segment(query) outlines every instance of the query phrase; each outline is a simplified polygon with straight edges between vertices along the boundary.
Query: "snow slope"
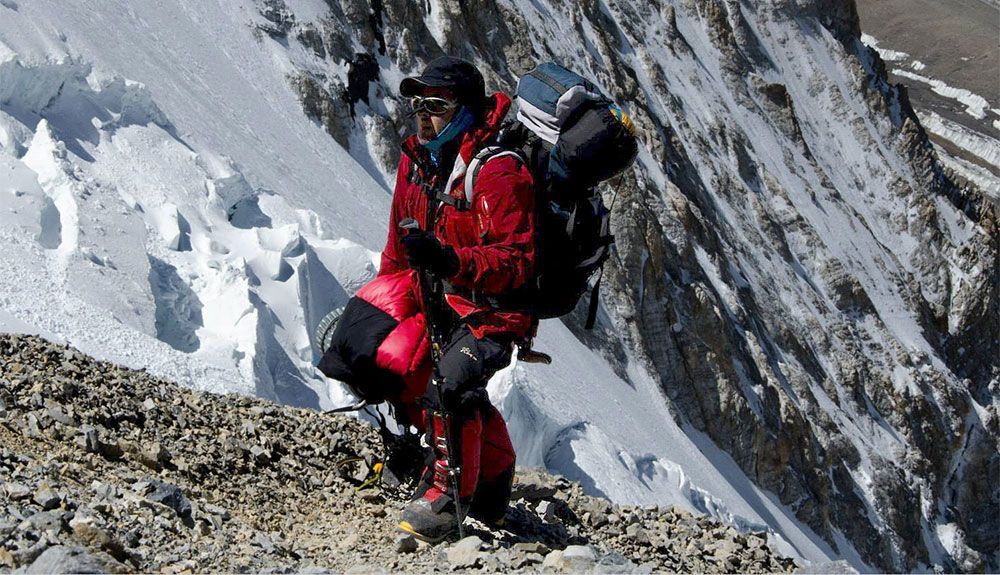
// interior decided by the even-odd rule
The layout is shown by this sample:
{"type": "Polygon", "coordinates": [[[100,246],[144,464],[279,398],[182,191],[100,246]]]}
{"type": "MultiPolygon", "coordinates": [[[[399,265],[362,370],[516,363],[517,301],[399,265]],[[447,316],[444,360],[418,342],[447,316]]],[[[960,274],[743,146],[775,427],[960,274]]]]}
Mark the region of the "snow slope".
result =
{"type": "Polygon", "coordinates": [[[944,149],[938,149],[939,157],[951,168],[974,183],[987,195],[996,200],[1000,199],[1000,177],[994,172],[1000,172],[1000,140],[972,130],[962,125],[942,117],[932,111],[918,112],[922,125],[930,132],[968,154],[981,163],[973,163],[963,158],[953,157],[944,149]],[[984,166],[991,167],[993,171],[984,166]]]}
{"type": "MultiPolygon", "coordinates": [[[[639,366],[629,370],[628,379],[620,378],[604,360],[583,344],[559,322],[543,321],[535,348],[557,353],[557,360],[550,366],[515,363],[493,378],[488,390],[505,416],[522,466],[541,466],[581,482],[589,492],[632,504],[671,504],[749,529],[771,531],[771,541],[785,554],[815,561],[841,557],[770,495],[753,484],[730,457],[695,429],[676,425],[658,385],[639,366]]],[[[865,562],[855,558],[857,567],[866,568],[865,562]]]]}

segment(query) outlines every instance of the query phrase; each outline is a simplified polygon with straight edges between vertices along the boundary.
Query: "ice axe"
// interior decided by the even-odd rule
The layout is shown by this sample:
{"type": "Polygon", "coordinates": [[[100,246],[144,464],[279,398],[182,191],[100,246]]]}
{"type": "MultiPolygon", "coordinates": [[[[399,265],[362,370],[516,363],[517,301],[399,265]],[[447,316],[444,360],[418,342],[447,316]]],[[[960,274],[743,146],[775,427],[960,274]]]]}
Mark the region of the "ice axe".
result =
{"type": "MultiPolygon", "coordinates": [[[[442,420],[445,445],[448,455],[448,473],[453,493],[459,539],[464,538],[463,522],[464,518],[461,507],[459,480],[461,468],[453,465],[456,454],[451,433],[451,417],[445,406],[443,383],[439,368],[444,336],[441,332],[438,316],[438,308],[434,289],[435,283],[426,269],[417,270],[427,327],[431,342],[431,352],[433,369],[431,382],[437,393],[438,413],[442,420]]],[[[422,232],[418,222],[413,218],[405,218],[397,225],[409,234],[422,232]]],[[[433,423],[429,428],[433,434],[433,423]]]]}

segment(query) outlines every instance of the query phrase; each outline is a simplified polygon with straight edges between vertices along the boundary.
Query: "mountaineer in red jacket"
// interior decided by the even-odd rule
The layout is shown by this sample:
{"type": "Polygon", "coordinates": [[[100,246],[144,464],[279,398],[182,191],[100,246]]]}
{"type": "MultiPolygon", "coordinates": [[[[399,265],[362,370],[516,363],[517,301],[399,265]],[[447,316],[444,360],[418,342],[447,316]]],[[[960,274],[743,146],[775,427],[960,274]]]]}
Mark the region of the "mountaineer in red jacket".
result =
{"type": "MultiPolygon", "coordinates": [[[[424,432],[433,455],[410,505],[403,512],[400,527],[426,541],[438,541],[452,532],[467,513],[489,525],[503,520],[510,495],[515,456],[504,421],[484,391],[489,377],[509,363],[514,343],[527,347],[538,323],[525,309],[518,291],[533,275],[535,247],[533,178],[518,156],[501,153],[477,161],[475,153],[493,144],[512,102],[502,92],[486,97],[483,78],[470,62],[445,56],[430,63],[420,76],[403,79],[399,92],[410,100],[418,132],[404,143],[395,186],[388,237],[378,276],[349,299],[330,337],[318,336],[322,373],[347,385],[369,405],[389,401],[399,422],[424,432]],[[427,317],[431,316],[441,342],[437,386],[428,386],[433,369],[427,317]],[[400,223],[413,219],[420,229],[401,230],[400,223]],[[430,293],[423,293],[420,274],[429,279],[430,293]],[[460,498],[456,506],[453,479],[460,498]]],[[[390,448],[385,466],[392,471],[394,458],[390,448]]]]}
{"type": "Polygon", "coordinates": [[[450,414],[453,455],[448,453],[436,393],[428,392],[423,399],[425,429],[435,456],[413,498],[402,514],[400,528],[430,542],[441,540],[453,531],[464,517],[457,517],[449,475],[449,464],[459,470],[460,509],[487,523],[500,523],[508,505],[516,458],[502,416],[489,401],[485,387],[492,374],[509,364],[513,344],[533,337],[537,322],[529,313],[499,311],[489,304],[491,299],[521,287],[533,274],[534,242],[534,200],[532,176],[516,156],[499,156],[481,164],[470,197],[465,188],[465,174],[478,150],[493,143],[512,102],[503,92],[486,97],[483,77],[471,62],[445,56],[432,61],[420,76],[405,78],[400,85],[401,96],[409,97],[419,132],[405,141],[396,180],[387,242],[381,258],[380,277],[407,269],[422,269],[439,281],[444,301],[439,315],[448,325],[439,327],[446,336],[439,366],[446,411],[450,414]],[[398,226],[407,217],[420,223],[420,231],[407,233],[398,226]]]}

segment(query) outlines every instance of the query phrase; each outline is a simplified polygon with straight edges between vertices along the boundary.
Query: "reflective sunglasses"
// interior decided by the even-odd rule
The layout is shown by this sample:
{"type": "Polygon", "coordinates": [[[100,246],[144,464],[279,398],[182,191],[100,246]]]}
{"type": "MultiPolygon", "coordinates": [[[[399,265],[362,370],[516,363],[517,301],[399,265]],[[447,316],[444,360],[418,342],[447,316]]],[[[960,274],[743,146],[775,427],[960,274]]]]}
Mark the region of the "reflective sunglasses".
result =
{"type": "Polygon", "coordinates": [[[427,97],[415,96],[410,98],[410,105],[413,113],[417,113],[424,112],[431,115],[440,116],[457,107],[457,102],[444,98],[431,96],[427,97]]]}

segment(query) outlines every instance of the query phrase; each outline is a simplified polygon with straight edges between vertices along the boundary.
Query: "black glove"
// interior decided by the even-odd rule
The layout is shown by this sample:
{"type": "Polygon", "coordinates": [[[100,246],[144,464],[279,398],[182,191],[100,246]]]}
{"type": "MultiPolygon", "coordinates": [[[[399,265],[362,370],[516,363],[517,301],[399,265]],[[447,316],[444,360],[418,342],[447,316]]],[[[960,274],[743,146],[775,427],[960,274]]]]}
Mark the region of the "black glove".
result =
{"type": "Polygon", "coordinates": [[[409,266],[415,269],[423,269],[443,279],[451,278],[459,271],[459,261],[455,250],[449,246],[443,245],[433,236],[422,231],[412,231],[402,238],[404,248],[409,266]]]}

